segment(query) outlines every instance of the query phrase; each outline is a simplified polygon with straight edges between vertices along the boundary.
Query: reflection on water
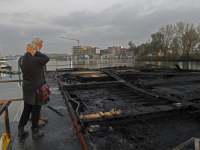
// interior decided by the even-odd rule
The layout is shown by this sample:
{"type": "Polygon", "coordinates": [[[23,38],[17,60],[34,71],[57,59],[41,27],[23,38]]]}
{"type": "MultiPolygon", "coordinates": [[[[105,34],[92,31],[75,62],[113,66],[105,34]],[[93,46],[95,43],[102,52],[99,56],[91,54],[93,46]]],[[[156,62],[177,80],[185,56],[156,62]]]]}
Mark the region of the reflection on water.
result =
{"type": "MultiPolygon", "coordinates": [[[[3,76],[4,78],[7,74],[3,73],[0,73],[0,80],[3,80],[3,76]]],[[[12,74],[9,74],[8,73],[9,78],[12,78],[12,74]]]]}
{"type": "Polygon", "coordinates": [[[2,78],[6,76],[6,74],[2,73],[0,73],[0,80],[4,79],[2,78]]]}
{"type": "MultiPolygon", "coordinates": [[[[125,66],[129,67],[134,66],[132,67],[143,66],[145,62],[146,61],[136,61],[133,59],[111,59],[113,60],[105,59],[94,59],[92,60],[76,60],[69,62],[71,61],[58,61],[57,64],[59,65],[58,68],[101,68],[106,67],[121,66],[125,66]]],[[[23,97],[22,96],[21,94],[21,82],[11,82],[9,83],[0,83],[0,100],[10,98],[15,99],[23,97]],[[20,91],[18,94],[16,91],[20,91]]],[[[176,61],[148,61],[149,64],[152,64],[160,66],[164,66],[168,67],[175,68],[175,63],[179,65],[181,69],[193,69],[200,70],[200,63],[197,61],[186,61],[182,62],[176,61]]],[[[22,78],[21,73],[20,75],[16,75],[0,73],[0,80],[21,80],[22,78]]],[[[57,66],[52,66],[53,65],[57,65],[55,61],[51,61],[47,64],[47,70],[55,70],[57,66]],[[51,66],[49,66],[48,65],[52,65],[51,66]]],[[[16,60],[11,60],[10,63],[11,64],[14,71],[18,70],[18,64],[16,60]]]]}
{"type": "MultiPolygon", "coordinates": [[[[119,66],[123,66],[125,65],[129,67],[134,67],[141,66],[147,61],[139,61],[132,59],[110,59],[112,60],[106,59],[87,59],[85,60],[76,60],[68,61],[70,60],[64,61],[57,61],[57,68],[99,68],[108,67],[119,66]]],[[[179,65],[181,69],[195,69],[200,70],[200,65],[199,61],[148,61],[148,63],[160,66],[164,66],[168,67],[175,68],[175,64],[177,64],[179,65]]],[[[19,70],[17,61],[15,60],[10,60],[9,63],[12,67],[12,70],[17,71],[19,70]]],[[[47,70],[55,70],[56,68],[56,66],[52,66],[52,65],[56,65],[56,61],[49,61],[47,65],[47,70]]]]}
{"type": "MultiPolygon", "coordinates": [[[[110,59],[104,60],[106,59],[101,60],[97,59],[99,60],[80,60],[72,61],[70,66],[73,68],[101,68],[106,67],[121,66],[134,67],[143,66],[146,61],[135,61],[132,59],[116,59],[108,60],[110,59]]],[[[160,66],[164,66],[172,68],[176,68],[175,65],[176,64],[178,64],[179,65],[181,69],[191,69],[200,70],[200,65],[199,61],[148,61],[149,64],[152,64],[160,66]]]]}

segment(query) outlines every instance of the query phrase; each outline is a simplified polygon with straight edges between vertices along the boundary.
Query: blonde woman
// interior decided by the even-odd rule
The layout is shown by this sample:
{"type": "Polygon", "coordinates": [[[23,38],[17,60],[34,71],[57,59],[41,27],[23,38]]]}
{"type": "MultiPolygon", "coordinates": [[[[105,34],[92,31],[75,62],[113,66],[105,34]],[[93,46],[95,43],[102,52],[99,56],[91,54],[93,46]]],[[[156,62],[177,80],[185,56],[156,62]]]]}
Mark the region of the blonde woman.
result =
{"type": "Polygon", "coordinates": [[[27,44],[27,49],[25,54],[19,60],[19,64],[21,68],[23,75],[23,83],[22,87],[24,104],[24,109],[19,122],[18,129],[18,137],[22,137],[27,135],[29,133],[26,131],[24,131],[24,127],[27,123],[31,112],[32,116],[32,137],[33,139],[38,138],[44,135],[44,132],[38,130],[38,123],[40,115],[41,107],[42,105],[46,104],[49,100],[49,98],[45,99],[46,100],[41,101],[38,99],[36,90],[29,78],[28,76],[29,75],[35,84],[37,88],[46,83],[45,82],[44,73],[43,69],[49,60],[49,57],[39,51],[38,52],[39,48],[36,44],[27,44]],[[26,73],[23,68],[24,67],[26,71],[26,73]],[[26,74],[27,71],[28,75],[26,74]],[[22,66],[23,63],[23,67],[22,66]]]}

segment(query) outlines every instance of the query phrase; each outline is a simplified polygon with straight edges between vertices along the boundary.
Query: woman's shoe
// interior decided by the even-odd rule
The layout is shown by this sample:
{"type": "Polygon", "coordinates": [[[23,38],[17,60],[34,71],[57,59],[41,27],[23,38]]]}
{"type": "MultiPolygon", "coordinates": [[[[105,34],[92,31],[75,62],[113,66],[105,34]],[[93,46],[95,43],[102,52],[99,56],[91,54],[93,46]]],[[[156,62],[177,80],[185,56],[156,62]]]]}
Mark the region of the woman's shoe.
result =
{"type": "Polygon", "coordinates": [[[38,118],[44,122],[48,122],[48,118],[43,118],[45,117],[40,116],[40,118],[38,118]]]}
{"type": "Polygon", "coordinates": [[[28,135],[28,131],[24,131],[24,127],[22,126],[18,126],[18,137],[23,137],[27,135],[28,135]]]}
{"type": "Polygon", "coordinates": [[[41,120],[38,121],[38,126],[44,126],[45,124],[45,122],[41,120]]]}
{"type": "Polygon", "coordinates": [[[37,129],[39,128],[32,128],[32,138],[34,139],[44,136],[44,132],[40,130],[37,129]]]}

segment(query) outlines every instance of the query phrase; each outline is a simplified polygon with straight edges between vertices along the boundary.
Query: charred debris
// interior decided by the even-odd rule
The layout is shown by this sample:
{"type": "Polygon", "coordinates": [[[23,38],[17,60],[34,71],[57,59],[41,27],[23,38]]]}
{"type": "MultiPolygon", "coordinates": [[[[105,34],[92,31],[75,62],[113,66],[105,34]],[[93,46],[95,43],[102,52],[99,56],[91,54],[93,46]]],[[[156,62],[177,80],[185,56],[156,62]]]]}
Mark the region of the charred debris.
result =
{"type": "MultiPolygon", "coordinates": [[[[66,99],[73,111],[79,127],[81,128],[80,132],[86,135],[90,143],[87,149],[108,150],[151,149],[153,150],[158,149],[171,149],[193,137],[200,138],[200,124],[199,120],[200,104],[200,71],[196,70],[181,69],[178,65],[177,68],[171,68],[146,64],[145,66],[139,67],[110,67],[98,69],[84,69],[82,68],[58,69],[57,74],[66,99]]],[[[190,149],[195,148],[193,144],[189,146],[190,149]]]]}

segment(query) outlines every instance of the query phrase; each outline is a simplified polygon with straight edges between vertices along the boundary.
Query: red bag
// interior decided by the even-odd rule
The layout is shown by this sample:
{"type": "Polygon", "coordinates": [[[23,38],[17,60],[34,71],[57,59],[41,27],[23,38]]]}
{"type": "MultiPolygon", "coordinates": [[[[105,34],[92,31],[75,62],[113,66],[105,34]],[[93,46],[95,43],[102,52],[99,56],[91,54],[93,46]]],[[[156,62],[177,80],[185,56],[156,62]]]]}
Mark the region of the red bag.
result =
{"type": "Polygon", "coordinates": [[[47,84],[42,85],[39,89],[38,87],[38,90],[36,90],[38,95],[38,99],[41,100],[43,100],[47,98],[47,96],[48,98],[51,93],[50,89],[51,85],[46,83],[47,84]]]}
{"type": "Polygon", "coordinates": [[[31,81],[36,90],[38,95],[38,99],[40,100],[44,100],[48,97],[49,97],[51,93],[50,89],[51,85],[45,82],[47,81],[44,82],[46,83],[39,88],[36,87],[36,86],[27,72],[23,65],[22,61],[23,57],[21,59],[21,64],[25,72],[31,81]]]}

